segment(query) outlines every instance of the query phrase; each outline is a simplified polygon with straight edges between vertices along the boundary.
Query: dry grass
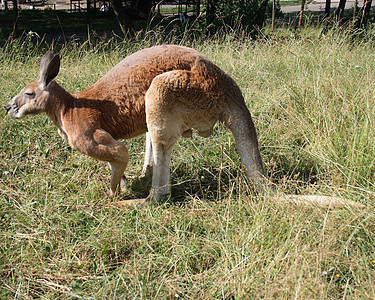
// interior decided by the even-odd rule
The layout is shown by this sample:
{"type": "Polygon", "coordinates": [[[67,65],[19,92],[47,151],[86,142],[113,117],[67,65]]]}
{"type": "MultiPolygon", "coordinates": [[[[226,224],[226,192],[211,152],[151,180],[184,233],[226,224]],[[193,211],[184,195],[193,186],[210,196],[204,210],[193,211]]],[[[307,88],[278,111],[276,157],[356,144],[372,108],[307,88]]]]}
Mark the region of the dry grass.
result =
{"type": "MultiPolygon", "coordinates": [[[[162,206],[117,208],[110,206],[111,200],[104,197],[109,185],[109,173],[106,165],[73,151],[59,137],[52,123],[43,115],[16,122],[3,115],[0,121],[0,227],[0,298],[85,298],[167,298],[202,299],[225,298],[300,298],[304,299],[375,298],[375,215],[374,211],[375,143],[374,51],[372,42],[352,44],[347,37],[328,36],[321,38],[290,38],[251,42],[227,37],[208,41],[184,42],[200,50],[224,69],[240,84],[259,132],[261,148],[268,174],[281,190],[294,193],[340,195],[367,205],[367,209],[358,211],[347,208],[334,210],[274,203],[265,197],[253,195],[242,171],[232,136],[220,125],[215,127],[214,135],[208,139],[195,137],[191,140],[181,140],[175,147],[172,165],[173,200],[162,206]]],[[[77,91],[93,83],[127,54],[154,43],[150,40],[122,43],[116,42],[82,46],[71,43],[61,48],[62,66],[58,80],[69,91],[77,91]]],[[[37,77],[40,58],[44,50],[30,47],[25,44],[0,48],[0,101],[3,106],[24,84],[37,77]]],[[[135,176],[141,172],[144,137],[126,142],[132,155],[127,175],[135,176]]],[[[132,178],[129,183],[129,191],[122,197],[129,198],[147,194],[147,189],[132,178]]]]}

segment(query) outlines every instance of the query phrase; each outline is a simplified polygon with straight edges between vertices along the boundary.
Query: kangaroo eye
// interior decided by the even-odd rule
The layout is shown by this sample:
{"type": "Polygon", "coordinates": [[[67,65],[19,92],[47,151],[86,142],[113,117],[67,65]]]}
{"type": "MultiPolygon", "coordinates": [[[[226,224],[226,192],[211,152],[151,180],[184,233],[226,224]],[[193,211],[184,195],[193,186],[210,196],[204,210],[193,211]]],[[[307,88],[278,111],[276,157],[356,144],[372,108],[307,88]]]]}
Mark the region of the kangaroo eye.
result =
{"type": "Polygon", "coordinates": [[[34,93],[32,92],[26,92],[25,94],[30,97],[34,96],[34,93]]]}

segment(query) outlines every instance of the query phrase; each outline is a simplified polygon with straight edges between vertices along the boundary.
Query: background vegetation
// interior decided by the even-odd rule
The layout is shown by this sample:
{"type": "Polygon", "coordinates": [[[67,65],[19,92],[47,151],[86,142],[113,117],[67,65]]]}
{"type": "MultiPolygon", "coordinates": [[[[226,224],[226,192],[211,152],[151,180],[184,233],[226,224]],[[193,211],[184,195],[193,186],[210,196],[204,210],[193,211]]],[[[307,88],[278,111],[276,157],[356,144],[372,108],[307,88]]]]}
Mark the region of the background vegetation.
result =
{"type": "Polygon", "coordinates": [[[310,30],[299,33],[284,31],[253,42],[242,34],[218,35],[209,40],[165,38],[154,32],[128,40],[91,41],[83,43],[70,42],[66,44],[32,44],[30,36],[6,44],[0,48],[0,103],[3,107],[23,86],[38,77],[40,58],[48,48],[61,53],[62,65],[57,81],[69,91],[75,92],[91,85],[125,56],[145,47],[166,42],[180,43],[198,49],[230,74],[241,87],[258,130],[261,150],[268,175],[282,191],[290,193],[337,195],[365,204],[367,209],[358,211],[347,208],[333,210],[276,203],[261,195],[254,195],[244,175],[231,133],[218,123],[211,138],[181,139],[175,147],[172,162],[172,200],[161,206],[117,208],[111,205],[114,201],[145,196],[148,188],[137,181],[136,176],[140,174],[144,148],[144,136],[126,141],[132,159],[126,172],[129,179],[127,192],[114,200],[106,198],[105,193],[109,186],[109,171],[106,164],[87,157],[71,149],[60,139],[52,122],[44,115],[29,117],[19,122],[9,119],[4,113],[0,118],[0,270],[0,298],[42,298],[94,299],[113,298],[178,298],[191,299],[236,298],[369,299],[375,297],[375,196],[375,104],[374,89],[375,75],[374,42],[370,35],[359,43],[346,34],[329,34],[319,37],[318,31],[310,30]]]}

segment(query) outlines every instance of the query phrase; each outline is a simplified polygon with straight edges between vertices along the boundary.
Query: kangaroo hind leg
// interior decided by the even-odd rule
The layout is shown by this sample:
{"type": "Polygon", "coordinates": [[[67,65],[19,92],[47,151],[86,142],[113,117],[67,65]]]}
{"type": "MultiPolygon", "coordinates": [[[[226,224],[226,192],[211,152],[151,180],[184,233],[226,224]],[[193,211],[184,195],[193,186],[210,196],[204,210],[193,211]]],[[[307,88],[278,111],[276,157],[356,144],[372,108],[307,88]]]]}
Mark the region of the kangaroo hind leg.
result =
{"type": "Polygon", "coordinates": [[[170,130],[166,130],[166,128],[172,129],[172,124],[167,122],[159,128],[160,123],[151,121],[148,122],[148,127],[150,134],[152,146],[152,156],[153,160],[152,175],[152,187],[150,196],[152,197],[154,201],[158,202],[169,197],[170,195],[170,158],[173,147],[179,136],[179,135],[170,130]]]}
{"type": "Polygon", "coordinates": [[[173,146],[180,136],[189,137],[192,135],[192,128],[196,129],[204,136],[209,136],[212,132],[212,128],[217,119],[219,108],[213,109],[214,103],[210,102],[210,94],[215,95],[217,94],[211,90],[215,87],[208,88],[202,85],[202,79],[195,73],[191,71],[181,70],[175,70],[156,76],[153,80],[146,94],[146,120],[149,132],[151,136],[154,163],[153,167],[152,190],[154,200],[159,201],[162,197],[169,196],[170,192],[170,156],[173,146]]]}
{"type": "Polygon", "coordinates": [[[151,141],[153,165],[152,178],[152,187],[150,195],[153,200],[157,202],[170,196],[170,158],[173,146],[177,140],[185,131],[182,125],[182,119],[180,114],[176,114],[174,108],[177,101],[174,97],[169,97],[165,91],[167,84],[160,75],[154,79],[149,89],[146,94],[146,120],[149,134],[151,141]]]}

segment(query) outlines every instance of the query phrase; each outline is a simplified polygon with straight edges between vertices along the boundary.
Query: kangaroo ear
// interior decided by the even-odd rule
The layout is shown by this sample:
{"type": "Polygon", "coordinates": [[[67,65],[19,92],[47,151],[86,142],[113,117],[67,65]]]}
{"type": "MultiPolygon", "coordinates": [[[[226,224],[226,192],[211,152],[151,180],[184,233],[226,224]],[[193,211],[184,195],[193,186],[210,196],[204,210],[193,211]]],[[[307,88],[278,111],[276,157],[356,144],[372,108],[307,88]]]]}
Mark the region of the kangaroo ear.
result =
{"type": "Polygon", "coordinates": [[[60,59],[58,54],[54,55],[52,52],[48,51],[43,57],[41,61],[40,72],[40,83],[43,89],[45,89],[52,80],[58,75],[60,66],[60,59]]]}

